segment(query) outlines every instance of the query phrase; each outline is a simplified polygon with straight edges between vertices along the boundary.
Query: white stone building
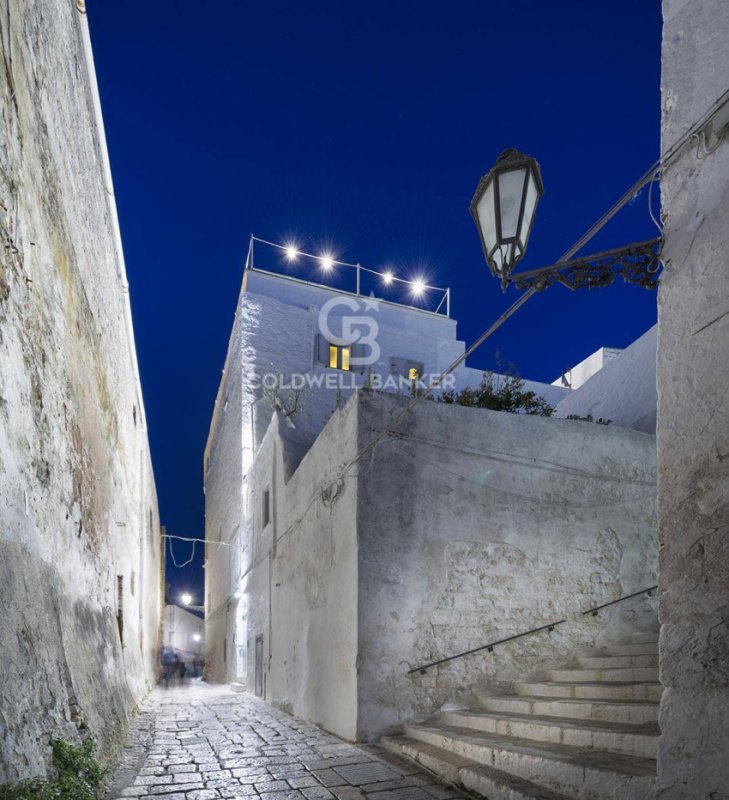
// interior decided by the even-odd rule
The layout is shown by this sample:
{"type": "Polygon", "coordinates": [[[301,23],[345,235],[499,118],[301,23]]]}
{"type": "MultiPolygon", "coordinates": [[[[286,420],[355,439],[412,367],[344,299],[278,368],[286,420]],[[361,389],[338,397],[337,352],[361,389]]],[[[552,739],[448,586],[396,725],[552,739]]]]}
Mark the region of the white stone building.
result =
{"type": "Polygon", "coordinates": [[[562,418],[572,415],[585,416],[590,415],[595,419],[604,419],[611,424],[652,434],[656,432],[657,393],[656,386],[656,356],[657,326],[653,326],[623,351],[612,350],[606,359],[606,348],[602,348],[568,373],[578,379],[573,382],[571,391],[557,402],[555,415],[562,418]]]}
{"type": "Polygon", "coordinates": [[[191,661],[203,655],[205,650],[205,626],[204,619],[196,614],[170,602],[164,607],[162,643],[164,647],[172,648],[182,654],[186,661],[191,661]]]}
{"type": "MultiPolygon", "coordinates": [[[[364,370],[343,369],[342,353],[322,345],[320,311],[330,301],[346,300],[331,313],[341,325],[343,313],[364,313],[364,298],[251,268],[245,274],[205,457],[206,527],[206,661],[211,679],[244,682],[252,692],[349,739],[371,739],[413,718],[427,716],[445,702],[470,702],[484,686],[505,686],[511,679],[531,673],[543,660],[558,662],[579,646],[656,624],[652,601],[638,601],[603,624],[583,619],[538,644],[532,643],[491,660],[467,659],[437,674],[414,679],[407,670],[433,658],[461,651],[507,632],[513,633],[651,584],[655,581],[655,438],[619,428],[485,411],[425,401],[360,463],[357,453],[400,413],[409,398],[363,388],[356,393],[338,383],[313,390],[293,416],[290,394],[265,393],[255,380],[263,372],[282,373],[286,384],[295,376],[340,376],[359,387],[397,372],[439,373],[464,351],[453,319],[383,301],[370,313],[377,321],[378,358],[364,370]]],[[[477,386],[483,373],[459,365],[453,387],[477,386]]],[[[564,387],[526,383],[555,404],[571,393],[564,387]]]]}

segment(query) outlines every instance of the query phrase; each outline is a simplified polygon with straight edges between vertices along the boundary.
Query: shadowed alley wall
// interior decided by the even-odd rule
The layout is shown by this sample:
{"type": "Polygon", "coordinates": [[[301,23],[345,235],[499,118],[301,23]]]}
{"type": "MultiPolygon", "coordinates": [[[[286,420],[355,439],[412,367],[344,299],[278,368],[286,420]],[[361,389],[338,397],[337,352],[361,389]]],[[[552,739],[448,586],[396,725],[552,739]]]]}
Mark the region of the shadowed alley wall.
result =
{"type": "Polygon", "coordinates": [[[0,13],[0,586],[2,665],[0,688],[0,782],[46,771],[51,735],[75,740],[80,726],[86,724],[97,739],[104,759],[113,755],[133,707],[154,679],[160,614],[160,547],[158,515],[131,324],[128,292],[85,19],[82,3],[9,0],[0,13]]]}

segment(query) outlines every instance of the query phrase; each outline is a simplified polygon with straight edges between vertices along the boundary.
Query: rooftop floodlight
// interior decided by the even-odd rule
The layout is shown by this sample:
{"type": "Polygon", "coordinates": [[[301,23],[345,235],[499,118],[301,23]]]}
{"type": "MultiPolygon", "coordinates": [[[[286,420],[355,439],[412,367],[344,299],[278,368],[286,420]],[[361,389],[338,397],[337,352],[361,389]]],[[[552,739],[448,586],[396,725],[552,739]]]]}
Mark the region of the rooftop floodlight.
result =
{"type": "Polygon", "coordinates": [[[190,593],[185,592],[181,594],[180,599],[183,605],[188,606],[192,604],[193,598],[190,593]]]}
{"type": "Polygon", "coordinates": [[[295,261],[299,254],[297,248],[292,244],[290,244],[285,247],[285,252],[287,260],[291,262],[295,261]]]}
{"type": "Polygon", "coordinates": [[[415,296],[420,296],[424,293],[426,286],[425,281],[421,278],[416,278],[411,282],[411,286],[412,292],[415,296]]]}
{"type": "Polygon", "coordinates": [[[537,205],[544,191],[538,161],[514,149],[508,149],[501,153],[493,167],[479,182],[470,205],[470,211],[478,229],[486,261],[493,275],[501,280],[502,286],[506,286],[511,272],[524,255],[533,224],[537,205]]]}
{"type": "Polygon", "coordinates": [[[382,279],[385,285],[389,285],[392,283],[394,276],[392,272],[388,270],[382,274],[382,279]]]}
{"type": "Polygon", "coordinates": [[[323,254],[320,260],[321,264],[321,268],[326,272],[330,272],[334,265],[334,261],[333,257],[329,254],[323,254]]]}

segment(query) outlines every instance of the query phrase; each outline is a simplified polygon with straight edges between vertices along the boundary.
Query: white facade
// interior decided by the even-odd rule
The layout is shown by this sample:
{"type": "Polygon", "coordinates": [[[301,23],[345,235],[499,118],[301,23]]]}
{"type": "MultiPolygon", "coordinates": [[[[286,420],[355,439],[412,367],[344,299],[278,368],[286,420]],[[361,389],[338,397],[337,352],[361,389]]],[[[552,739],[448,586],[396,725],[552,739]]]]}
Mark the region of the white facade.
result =
{"type": "MultiPolygon", "coordinates": [[[[206,456],[211,458],[218,426],[229,402],[229,371],[241,371],[239,404],[242,409],[242,472],[246,471],[267,429],[276,400],[274,393],[263,388],[268,378],[287,384],[298,381],[304,386],[300,396],[301,410],[292,417],[298,430],[317,435],[336,407],[341,406],[356,387],[368,385],[408,394],[409,389],[403,368],[414,364],[426,382],[443,372],[465,349],[465,343],[457,339],[455,320],[436,313],[386,301],[379,301],[294,278],[249,268],[245,274],[221,387],[216,403],[206,456]],[[340,335],[348,317],[354,321],[353,325],[366,332],[374,325],[376,356],[371,362],[347,371],[329,368],[327,354],[318,352],[322,338],[322,313],[326,313],[326,325],[336,335],[340,335]]],[[[442,386],[456,390],[479,385],[484,372],[461,363],[442,386]]],[[[525,389],[534,391],[554,405],[569,393],[566,388],[525,380],[525,389]]],[[[352,353],[361,352],[368,356],[372,350],[358,341],[352,348],[352,353]]],[[[291,401],[292,389],[281,392],[280,403],[291,401]]]]}
{"type": "MultiPolygon", "coordinates": [[[[397,436],[387,438],[341,480],[340,472],[408,400],[362,389],[334,414],[305,455],[300,432],[289,428],[281,414],[275,414],[245,479],[242,535],[233,541],[235,590],[208,628],[209,673],[218,681],[234,677],[264,699],[348,739],[371,740],[409,720],[425,718],[445,703],[469,704],[480,691],[504,690],[512,679],[532,677],[544,665],[559,665],[580,649],[655,626],[655,600],[640,598],[596,619],[579,611],[654,584],[657,551],[655,537],[655,437],[619,428],[424,402],[411,413],[397,436]],[[565,617],[570,621],[552,633],[497,652],[460,660],[425,675],[407,673],[420,664],[565,617]],[[227,640],[227,659],[220,653],[227,640]]],[[[230,549],[209,544],[206,577],[212,587],[230,573],[230,549]]]]}
{"type": "MultiPolygon", "coordinates": [[[[547,599],[565,612],[654,582],[653,438],[593,425],[467,409],[425,401],[411,418],[422,436],[402,461],[385,442],[366,467],[334,490],[321,485],[402,408],[405,398],[371,402],[383,393],[354,390],[414,364],[420,373],[438,375],[465,351],[453,319],[385,301],[367,309],[368,299],[255,269],[246,271],[205,456],[206,528],[206,663],[211,679],[246,683],[248,689],[347,738],[370,738],[414,715],[428,714],[442,702],[465,699],[470,666],[413,688],[400,674],[401,665],[465,646],[503,626],[532,626],[545,615],[547,599]],[[379,353],[373,363],[358,371],[329,368],[321,348],[321,311],[335,300],[328,324],[334,330],[348,313],[376,320],[379,353]],[[573,442],[575,479],[565,484],[563,498],[539,468],[521,476],[502,460],[534,464],[555,448],[554,460],[566,464],[565,443],[573,442]],[[296,376],[325,383],[305,391],[305,401],[291,415],[291,395],[266,392],[259,383],[265,374],[279,375],[288,386],[296,376]],[[521,604],[517,619],[501,619],[494,605],[506,580],[512,580],[514,595],[507,605],[521,604]],[[628,459],[601,489],[587,474],[628,459]],[[404,577],[391,597],[380,579],[393,569],[404,577]],[[406,540],[425,547],[416,559],[400,551],[406,540]],[[445,605],[437,610],[429,605],[435,580],[445,605]],[[620,507],[625,527],[606,524],[615,506],[620,507]],[[564,549],[577,543],[585,558],[563,559],[564,549]],[[493,583],[495,595],[477,599],[482,582],[493,583]],[[536,559],[518,556],[525,543],[542,554],[536,559]],[[454,445],[449,456],[438,453],[446,441],[454,445]],[[382,669],[366,660],[375,651],[382,669]],[[489,444],[501,455],[491,464],[489,444]],[[543,581],[538,570],[550,564],[543,581]],[[480,609],[469,616],[466,604],[480,609]]],[[[482,675],[487,684],[531,669],[544,652],[499,662],[499,673],[482,675]]],[[[577,629],[548,653],[558,661],[578,642],[592,641],[601,633],[590,626],[577,629]]],[[[525,386],[555,404],[574,393],[563,387],[527,382],[525,386]]],[[[453,389],[479,385],[483,372],[460,365],[454,373],[453,389]]],[[[648,605],[630,620],[649,626],[653,613],[648,605]]]]}
{"type": "Polygon", "coordinates": [[[609,421],[612,425],[654,434],[656,430],[657,393],[656,388],[656,354],[657,326],[654,326],[623,351],[615,351],[615,355],[597,371],[558,402],[556,406],[556,416],[563,418],[571,415],[588,416],[609,421]]]}
{"type": "MultiPolygon", "coordinates": [[[[294,390],[266,390],[263,385],[268,377],[288,385],[296,379],[306,384],[300,395],[298,412],[287,417],[287,425],[296,432],[298,458],[302,458],[337,407],[342,407],[355,388],[379,380],[382,386],[407,394],[410,390],[407,380],[395,374],[414,364],[426,380],[443,372],[466,348],[456,335],[456,320],[431,312],[386,301],[373,302],[370,298],[249,267],[245,272],[205,454],[206,532],[206,573],[207,661],[209,674],[218,680],[246,680],[246,632],[233,608],[246,561],[245,549],[251,517],[264,500],[246,490],[246,477],[265,435],[277,405],[284,410],[291,405],[294,390]],[[329,368],[326,349],[322,354],[322,310],[331,306],[325,325],[339,336],[349,315],[366,335],[373,325],[376,329],[376,357],[371,364],[349,370],[329,368]]],[[[461,364],[454,372],[450,386],[456,390],[479,385],[484,373],[461,364]]],[[[544,396],[552,405],[570,392],[566,389],[526,380],[525,388],[544,396]]],[[[352,355],[367,349],[360,340],[352,346],[352,355]]]]}
{"type": "Polygon", "coordinates": [[[204,620],[193,613],[174,604],[167,604],[164,609],[163,646],[172,648],[179,651],[187,658],[204,654],[205,628],[204,620]]]}
{"type": "Polygon", "coordinates": [[[601,347],[579,363],[566,371],[559,378],[552,382],[552,386],[558,386],[574,390],[578,389],[588,380],[594,375],[605,367],[608,363],[622,352],[620,349],[614,348],[601,347]]]}

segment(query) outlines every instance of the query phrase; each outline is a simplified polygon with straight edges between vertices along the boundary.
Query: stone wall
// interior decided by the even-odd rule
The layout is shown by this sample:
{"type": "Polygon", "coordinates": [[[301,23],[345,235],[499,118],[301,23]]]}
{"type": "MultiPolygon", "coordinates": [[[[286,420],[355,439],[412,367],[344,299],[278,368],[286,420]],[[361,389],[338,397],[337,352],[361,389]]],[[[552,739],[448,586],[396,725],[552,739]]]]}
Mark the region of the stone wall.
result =
{"type": "MultiPolygon", "coordinates": [[[[715,142],[700,135],[691,139],[662,174],[661,189],[665,226],[664,269],[659,295],[658,372],[658,426],[660,577],[660,669],[664,692],[660,711],[661,736],[658,760],[658,798],[725,798],[729,789],[729,569],[729,317],[729,136],[715,142]]],[[[723,0],[663,0],[662,149],[663,153],[729,88],[729,5],[723,0]]]]}
{"type": "Polygon", "coordinates": [[[263,643],[263,672],[259,692],[266,700],[347,739],[356,738],[357,625],[357,528],[357,482],[352,477],[329,489],[326,485],[354,455],[357,442],[357,403],[353,400],[335,413],[305,456],[300,434],[289,430],[279,415],[275,415],[248,476],[239,603],[237,613],[245,622],[247,650],[247,689],[255,693],[255,639],[260,636],[263,643]],[[268,490],[271,510],[268,524],[264,524],[262,501],[268,490]]]}
{"type": "Polygon", "coordinates": [[[131,324],[128,291],[85,18],[71,1],[7,0],[0,14],[0,431],[0,639],[2,646],[2,679],[0,683],[0,782],[46,771],[51,735],[74,739],[83,721],[97,738],[104,758],[112,757],[132,709],[155,678],[161,600],[159,522],[131,324]]]}
{"type": "MultiPolygon", "coordinates": [[[[654,600],[639,597],[594,619],[578,612],[656,583],[655,437],[617,428],[422,402],[396,436],[386,438],[339,481],[340,471],[401,410],[404,397],[362,390],[334,414],[313,444],[275,415],[246,478],[238,600],[228,608],[245,627],[248,691],[255,691],[255,637],[263,636],[263,679],[259,690],[267,700],[346,738],[371,739],[409,719],[427,716],[445,702],[468,702],[484,688],[506,688],[512,678],[525,678],[546,665],[560,665],[578,650],[655,626],[654,600]],[[410,667],[568,616],[569,623],[523,642],[445,666],[425,675],[406,675],[410,667]],[[272,505],[269,523],[264,525],[263,502],[267,491],[272,505]]],[[[217,573],[207,567],[208,582],[217,582],[217,573]]]]}
{"type": "MultiPolygon", "coordinates": [[[[369,739],[410,719],[427,717],[445,703],[469,704],[481,689],[506,690],[513,679],[530,677],[540,668],[559,665],[598,642],[619,640],[628,633],[655,628],[654,601],[643,596],[596,617],[582,617],[579,612],[656,583],[655,437],[609,426],[422,402],[401,426],[399,435],[385,438],[358,468],[359,613],[358,738],[369,739]],[[407,674],[408,669],[567,617],[568,621],[550,633],[540,633],[509,645],[444,664],[425,673],[407,674]]],[[[359,430],[360,448],[397,415],[403,401],[398,397],[361,393],[359,430]]]]}
{"type": "Polygon", "coordinates": [[[234,617],[230,610],[235,603],[235,593],[242,545],[241,528],[243,517],[243,454],[250,456],[250,450],[245,450],[243,440],[244,433],[243,416],[250,407],[242,400],[240,338],[237,313],[211,426],[216,434],[209,439],[204,458],[205,515],[205,608],[206,612],[205,627],[206,678],[217,681],[231,681],[237,678],[234,659],[229,659],[230,648],[236,648],[234,617]]]}

